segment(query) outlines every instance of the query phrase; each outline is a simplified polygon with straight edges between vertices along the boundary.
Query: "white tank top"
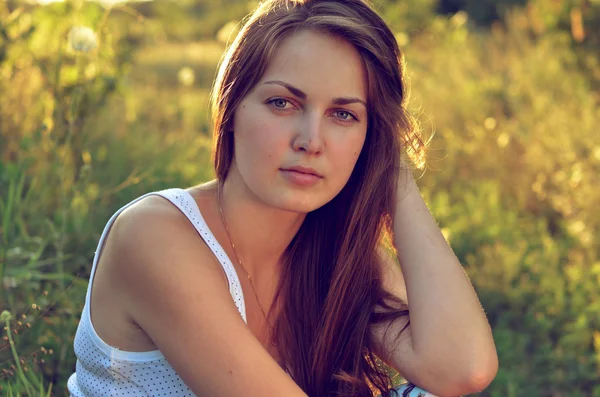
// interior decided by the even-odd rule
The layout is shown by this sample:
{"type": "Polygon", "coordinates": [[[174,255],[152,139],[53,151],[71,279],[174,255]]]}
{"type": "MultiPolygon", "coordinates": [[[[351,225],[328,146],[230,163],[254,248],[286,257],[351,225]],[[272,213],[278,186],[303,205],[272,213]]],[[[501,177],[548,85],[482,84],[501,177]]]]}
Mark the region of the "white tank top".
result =
{"type": "MultiPolygon", "coordinates": [[[[90,302],[92,285],[101,250],[108,233],[117,216],[127,208],[142,199],[151,195],[158,195],[167,199],[181,211],[192,224],[222,265],[229,283],[230,293],[243,320],[247,322],[243,292],[238,276],[230,260],[208,227],[193,197],[184,189],[169,189],[161,191],[149,193],[140,197],[119,209],[109,220],[102,234],[95,254],[83,310],[74,341],[74,348],[77,359],[76,370],[68,380],[68,390],[72,397],[159,397],[168,396],[173,397],[194,396],[159,350],[143,352],[131,352],[120,350],[109,345],[98,336],[90,319],[90,302]]],[[[421,389],[404,383],[394,390],[408,397],[437,397],[421,389]]]]}
{"type": "Polygon", "coordinates": [[[98,336],[90,319],[90,299],[93,280],[101,249],[111,226],[119,214],[129,206],[150,195],[158,195],[167,199],[181,211],[192,224],[222,265],[229,283],[229,289],[236,306],[244,321],[247,322],[243,293],[238,276],[230,260],[206,224],[193,197],[184,189],[170,189],[162,191],[149,193],[124,206],[111,217],[103,231],[94,258],[83,311],[74,340],[74,348],[77,359],[76,370],[68,380],[68,390],[72,396],[101,397],[109,396],[113,397],[170,396],[195,396],[177,374],[159,350],[144,352],[131,352],[120,350],[109,345],[98,336]]]}

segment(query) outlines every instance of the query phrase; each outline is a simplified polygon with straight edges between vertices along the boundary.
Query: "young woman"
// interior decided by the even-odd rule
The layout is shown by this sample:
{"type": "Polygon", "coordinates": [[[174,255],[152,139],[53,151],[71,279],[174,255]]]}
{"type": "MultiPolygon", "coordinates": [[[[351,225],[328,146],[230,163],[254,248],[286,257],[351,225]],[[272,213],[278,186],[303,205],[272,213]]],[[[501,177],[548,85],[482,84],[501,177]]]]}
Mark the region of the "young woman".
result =
{"type": "Polygon", "coordinates": [[[353,396],[392,395],[390,375],[376,362],[376,356],[397,370],[413,384],[397,388],[406,395],[456,396],[483,390],[496,375],[498,361],[489,325],[471,284],[426,207],[401,153],[422,154],[423,147],[408,111],[401,55],[392,33],[378,15],[362,0],[272,0],[262,3],[245,24],[221,63],[214,90],[215,180],[195,187],[150,193],[121,208],[107,224],[96,253],[84,309],[75,342],[77,367],[68,384],[72,396],[353,396]],[[386,235],[396,249],[384,249],[386,235]]]}

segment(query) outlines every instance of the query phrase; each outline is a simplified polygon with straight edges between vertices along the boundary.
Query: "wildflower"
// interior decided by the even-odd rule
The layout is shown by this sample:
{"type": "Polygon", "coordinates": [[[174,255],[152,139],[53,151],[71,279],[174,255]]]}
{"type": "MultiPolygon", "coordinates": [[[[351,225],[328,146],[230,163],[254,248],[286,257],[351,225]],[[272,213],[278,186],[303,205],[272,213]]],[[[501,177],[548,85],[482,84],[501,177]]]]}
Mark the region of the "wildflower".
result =
{"type": "Polygon", "coordinates": [[[239,23],[236,21],[230,21],[223,26],[217,33],[216,37],[218,41],[226,45],[229,41],[231,37],[235,37],[239,30],[239,23]]]}
{"type": "Polygon", "coordinates": [[[465,11],[460,11],[458,12],[452,16],[451,21],[454,26],[459,27],[465,24],[468,20],[468,15],[465,11]]]}
{"type": "Polygon", "coordinates": [[[95,49],[98,43],[96,35],[93,30],[87,27],[81,26],[76,26],[71,29],[68,36],[69,38],[69,45],[74,51],[79,52],[87,53],[95,49]]]}
{"type": "Polygon", "coordinates": [[[501,132],[503,133],[500,133],[497,139],[497,143],[500,148],[505,148],[510,142],[510,136],[505,132],[501,132]]]}
{"type": "Polygon", "coordinates": [[[190,86],[194,84],[195,78],[194,71],[189,67],[184,67],[179,70],[178,75],[178,79],[180,83],[184,86],[190,86]]]}
{"type": "Polygon", "coordinates": [[[585,223],[581,220],[577,220],[570,223],[567,228],[572,233],[577,235],[584,231],[586,227],[585,223]]]}
{"type": "Polygon", "coordinates": [[[5,310],[0,314],[0,321],[5,322],[10,320],[11,318],[11,313],[9,311],[5,310]]]}
{"type": "Polygon", "coordinates": [[[395,36],[397,43],[399,47],[404,47],[408,45],[410,41],[410,38],[408,34],[404,32],[397,32],[399,33],[395,33],[395,36]]]}
{"type": "Polygon", "coordinates": [[[17,282],[16,278],[12,277],[4,277],[2,281],[2,285],[7,289],[11,288],[15,288],[17,286],[17,282]]]}
{"type": "Polygon", "coordinates": [[[484,123],[484,127],[488,130],[490,131],[494,129],[497,125],[497,121],[496,119],[492,117],[489,117],[485,119],[484,123]]]}

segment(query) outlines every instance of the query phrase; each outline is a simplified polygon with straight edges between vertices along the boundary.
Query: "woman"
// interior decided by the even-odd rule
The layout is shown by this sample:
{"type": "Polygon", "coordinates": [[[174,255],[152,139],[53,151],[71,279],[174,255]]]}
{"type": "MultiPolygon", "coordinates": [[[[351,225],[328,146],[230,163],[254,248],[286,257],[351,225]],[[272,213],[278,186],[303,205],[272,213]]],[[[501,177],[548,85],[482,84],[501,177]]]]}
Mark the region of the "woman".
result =
{"type": "Polygon", "coordinates": [[[186,190],[172,189],[143,196],[118,211],[107,224],[96,253],[85,306],[75,342],[78,365],[68,384],[73,396],[177,395],[182,396],[352,396],[391,395],[391,379],[375,358],[383,360],[414,384],[397,388],[405,394],[455,396],[485,389],[496,374],[498,362],[490,329],[473,288],[424,203],[408,169],[401,167],[401,150],[421,157],[422,145],[406,107],[407,98],[400,51],[387,25],[361,0],[329,1],[269,0],[252,14],[227,52],[218,72],[213,98],[216,180],[186,190]],[[393,241],[395,256],[383,248],[386,237],[393,241]]]}

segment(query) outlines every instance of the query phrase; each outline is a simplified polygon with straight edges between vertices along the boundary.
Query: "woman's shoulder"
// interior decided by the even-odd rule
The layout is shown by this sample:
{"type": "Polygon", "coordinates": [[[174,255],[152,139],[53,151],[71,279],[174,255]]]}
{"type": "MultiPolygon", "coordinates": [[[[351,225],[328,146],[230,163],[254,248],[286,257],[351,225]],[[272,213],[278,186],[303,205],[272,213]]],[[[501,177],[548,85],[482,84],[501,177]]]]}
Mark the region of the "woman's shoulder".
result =
{"type": "Polygon", "coordinates": [[[167,199],[157,194],[153,194],[142,198],[129,205],[118,215],[113,224],[110,231],[110,238],[114,245],[122,247],[128,250],[135,249],[142,245],[144,249],[150,249],[153,247],[146,245],[159,238],[162,242],[165,238],[169,240],[182,233],[185,233],[187,228],[185,215],[173,204],[167,199]],[[172,234],[175,230],[179,233],[172,234]]]}
{"type": "Polygon", "coordinates": [[[160,195],[148,195],[128,206],[116,219],[112,226],[107,241],[110,255],[124,280],[130,272],[132,277],[141,273],[155,272],[159,274],[172,271],[172,263],[192,262],[206,264],[201,267],[221,274],[221,272],[214,256],[183,212],[166,198],[160,195]]]}
{"type": "Polygon", "coordinates": [[[158,192],[156,192],[146,195],[127,206],[115,221],[115,227],[136,227],[140,228],[149,224],[177,222],[183,215],[170,201],[158,192]]]}
{"type": "Polygon", "coordinates": [[[156,233],[163,234],[167,231],[176,231],[181,232],[169,237],[174,238],[186,234],[197,237],[191,224],[182,210],[176,203],[177,199],[187,196],[190,201],[197,200],[193,196],[197,197],[201,202],[208,198],[209,183],[186,189],[174,188],[147,194],[129,204],[117,217],[112,228],[118,230],[117,234],[127,242],[134,243],[140,239],[129,241],[127,237],[134,235],[145,237],[151,239],[156,233]]]}

